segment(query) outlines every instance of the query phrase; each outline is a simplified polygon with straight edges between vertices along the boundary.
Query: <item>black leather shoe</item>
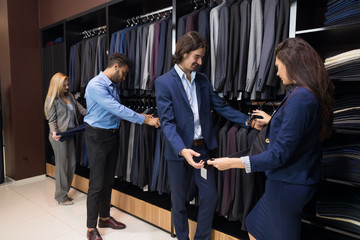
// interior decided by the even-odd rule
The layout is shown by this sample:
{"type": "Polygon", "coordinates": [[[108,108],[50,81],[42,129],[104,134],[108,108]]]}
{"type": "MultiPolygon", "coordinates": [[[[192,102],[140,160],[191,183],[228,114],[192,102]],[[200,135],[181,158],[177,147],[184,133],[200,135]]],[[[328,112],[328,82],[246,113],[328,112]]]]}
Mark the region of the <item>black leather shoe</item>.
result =
{"type": "Polygon", "coordinates": [[[100,234],[97,229],[98,228],[94,228],[94,229],[89,232],[88,230],[87,233],[87,239],[90,240],[102,240],[102,238],[100,234]]]}
{"type": "Polygon", "coordinates": [[[114,218],[110,217],[109,218],[109,219],[105,221],[104,221],[100,219],[99,220],[98,226],[101,228],[107,228],[118,229],[122,229],[126,228],[126,225],[122,223],[115,220],[114,218]]]}

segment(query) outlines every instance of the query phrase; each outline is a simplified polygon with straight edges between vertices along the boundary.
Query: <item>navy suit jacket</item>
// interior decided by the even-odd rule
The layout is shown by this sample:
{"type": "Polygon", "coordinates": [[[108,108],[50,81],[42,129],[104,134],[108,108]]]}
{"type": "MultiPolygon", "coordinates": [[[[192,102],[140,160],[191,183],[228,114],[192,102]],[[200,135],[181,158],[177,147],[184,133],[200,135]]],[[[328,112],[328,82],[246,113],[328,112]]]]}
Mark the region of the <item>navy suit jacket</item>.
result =
{"type": "Polygon", "coordinates": [[[317,183],[320,179],[321,143],[318,137],[321,122],[320,111],[320,106],[314,95],[308,90],[302,87],[293,87],[283,101],[278,109],[272,117],[267,128],[265,143],[265,150],[263,153],[250,157],[251,172],[265,171],[269,179],[297,184],[305,184],[305,185],[317,183]]]}
{"type": "MultiPolygon", "coordinates": [[[[194,135],[194,117],[183,86],[180,78],[174,68],[169,71],[155,80],[155,85],[158,114],[160,119],[162,131],[167,141],[165,152],[165,156],[167,160],[183,160],[184,158],[179,155],[180,151],[185,148],[191,148],[194,135]]],[[[211,150],[217,147],[217,143],[211,117],[211,109],[216,111],[225,118],[233,122],[238,123],[242,126],[247,128],[246,123],[248,116],[227,105],[217,96],[205,75],[201,73],[196,73],[195,79],[198,103],[201,128],[203,137],[208,148],[211,150]]]]}

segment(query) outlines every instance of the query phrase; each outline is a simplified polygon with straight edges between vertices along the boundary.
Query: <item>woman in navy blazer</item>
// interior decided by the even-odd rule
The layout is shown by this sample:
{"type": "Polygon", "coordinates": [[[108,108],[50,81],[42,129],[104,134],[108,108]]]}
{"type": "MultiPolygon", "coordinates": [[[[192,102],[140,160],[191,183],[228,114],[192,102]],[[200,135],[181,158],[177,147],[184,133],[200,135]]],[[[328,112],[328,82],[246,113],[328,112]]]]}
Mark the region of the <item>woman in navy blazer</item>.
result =
{"type": "Polygon", "coordinates": [[[68,77],[62,73],[56,73],[51,79],[44,107],[45,116],[48,121],[50,132],[48,137],[54,151],[56,168],[55,175],[55,182],[56,186],[55,199],[62,205],[70,205],[74,202],[69,198],[67,194],[71,186],[73,177],[75,172],[76,161],[75,154],[75,147],[74,138],[69,138],[62,142],[60,141],[60,135],[57,135],[58,132],[64,132],[74,127],[78,126],[77,116],[79,113],[84,116],[88,113],[86,110],[74,97],[71,93],[68,93],[69,87],[68,77]]]}
{"type": "MultiPolygon", "coordinates": [[[[245,223],[249,233],[250,239],[288,240],[295,239],[300,239],[301,225],[301,218],[304,205],[311,199],[315,192],[317,184],[321,177],[320,169],[321,153],[321,142],[331,134],[333,115],[333,102],[332,98],[334,87],[328,76],[322,60],[315,50],[304,40],[297,38],[283,40],[275,49],[276,63],[278,70],[277,74],[285,86],[289,87],[288,93],[272,116],[268,124],[265,141],[265,151],[259,155],[236,158],[220,158],[208,163],[221,170],[232,168],[245,168],[247,173],[252,172],[265,171],[267,178],[265,193],[247,217],[245,223]]],[[[262,113],[254,113],[254,115],[262,115],[262,113]]],[[[257,124],[263,120],[258,119],[257,124]]]]}

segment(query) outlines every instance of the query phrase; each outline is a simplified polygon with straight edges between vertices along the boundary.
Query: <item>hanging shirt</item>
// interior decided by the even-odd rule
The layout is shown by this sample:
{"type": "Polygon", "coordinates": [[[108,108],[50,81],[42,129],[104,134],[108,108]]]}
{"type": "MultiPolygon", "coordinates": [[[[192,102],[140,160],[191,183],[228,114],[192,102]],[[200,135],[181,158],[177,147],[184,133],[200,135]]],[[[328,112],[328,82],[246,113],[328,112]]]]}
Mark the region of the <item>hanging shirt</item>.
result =
{"type": "Polygon", "coordinates": [[[191,79],[190,83],[189,81],[186,77],[186,75],[180,68],[176,63],[174,67],[176,71],[180,78],[188,99],[190,105],[194,116],[194,140],[200,139],[204,137],[202,137],[202,132],[200,122],[198,104],[196,89],[195,79],[196,73],[195,71],[191,72],[191,79]]]}

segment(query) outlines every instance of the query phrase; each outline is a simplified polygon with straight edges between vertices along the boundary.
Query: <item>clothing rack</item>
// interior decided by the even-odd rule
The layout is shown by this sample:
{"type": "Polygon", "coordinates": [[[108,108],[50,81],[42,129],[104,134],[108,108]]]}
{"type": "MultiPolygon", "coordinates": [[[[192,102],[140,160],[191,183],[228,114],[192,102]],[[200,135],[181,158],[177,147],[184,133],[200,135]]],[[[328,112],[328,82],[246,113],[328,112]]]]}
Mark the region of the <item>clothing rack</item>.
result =
{"type": "Polygon", "coordinates": [[[199,5],[198,3],[203,3],[205,6],[207,4],[206,0],[193,0],[193,2],[195,5],[194,9],[198,9],[199,5]]]}
{"type": "Polygon", "coordinates": [[[270,102],[258,101],[250,101],[245,103],[247,103],[247,105],[265,106],[270,106],[274,107],[279,106],[281,102],[279,101],[270,102]]]}
{"type": "Polygon", "coordinates": [[[149,19],[150,15],[154,19],[156,14],[157,14],[159,19],[161,17],[160,13],[163,13],[169,11],[171,14],[171,12],[173,9],[172,5],[171,7],[164,8],[159,10],[142,15],[130,18],[126,20],[128,24],[128,26],[132,25],[136,24],[135,25],[139,23],[141,19],[149,19]]]}
{"type": "Polygon", "coordinates": [[[96,35],[100,35],[101,34],[106,33],[107,28],[106,25],[102,26],[88,30],[86,30],[80,33],[83,35],[83,38],[88,38],[92,37],[96,35]]]}

